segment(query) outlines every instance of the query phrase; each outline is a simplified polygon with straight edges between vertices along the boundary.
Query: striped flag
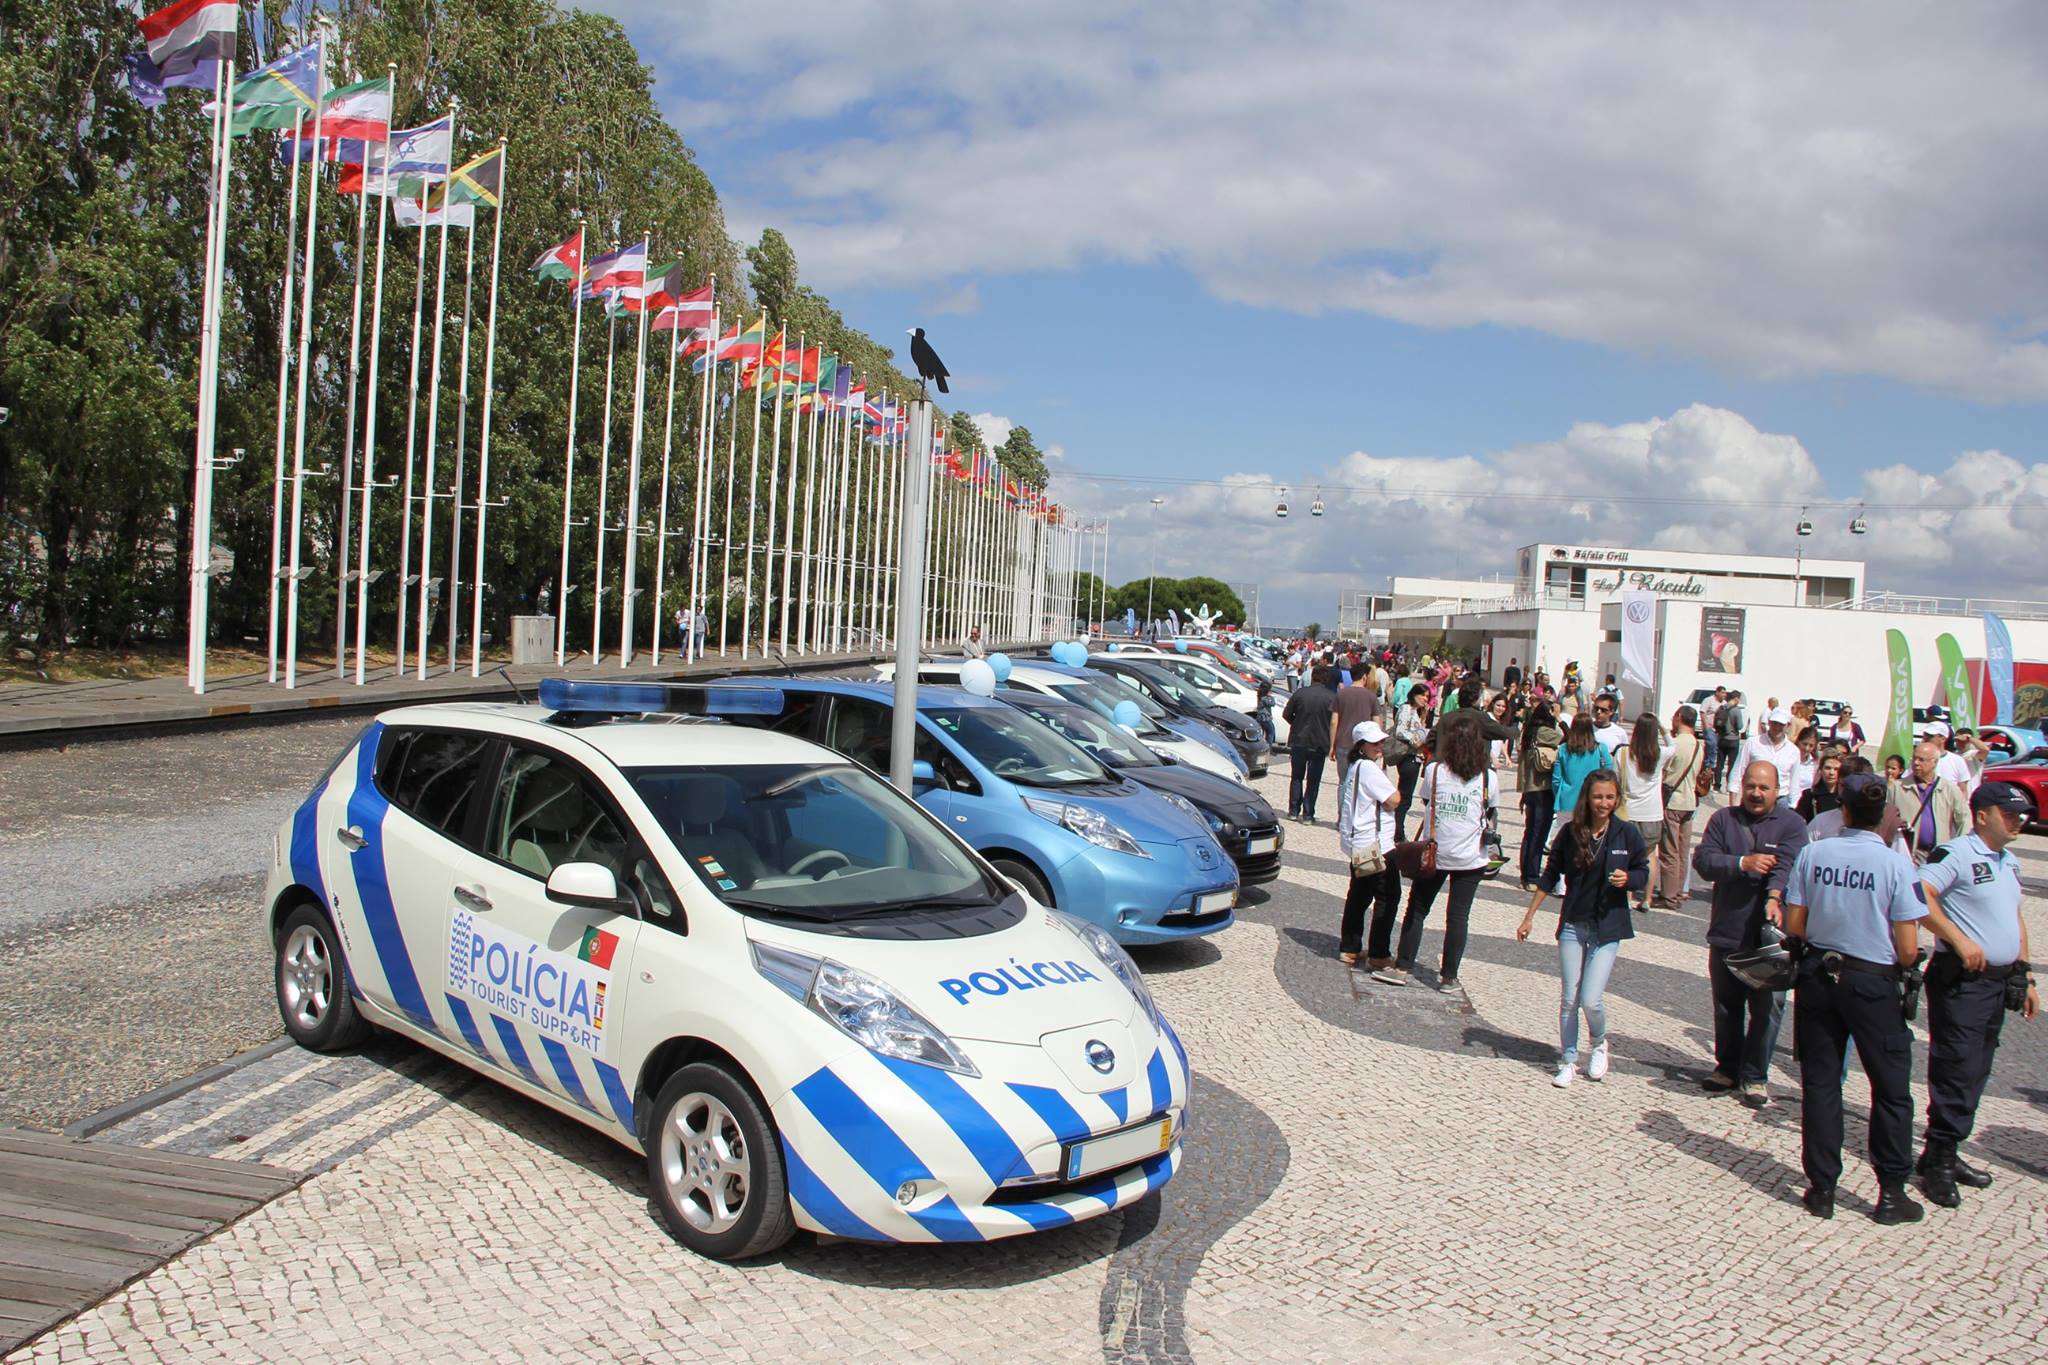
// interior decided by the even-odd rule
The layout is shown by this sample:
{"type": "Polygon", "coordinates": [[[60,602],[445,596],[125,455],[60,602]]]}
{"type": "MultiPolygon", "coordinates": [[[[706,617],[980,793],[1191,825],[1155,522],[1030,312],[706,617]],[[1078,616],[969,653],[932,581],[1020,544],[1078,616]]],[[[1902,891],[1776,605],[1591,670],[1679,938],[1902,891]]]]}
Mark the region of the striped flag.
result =
{"type": "Polygon", "coordinates": [[[235,0],[178,0],[137,20],[152,64],[161,78],[175,78],[191,73],[204,62],[233,59],[236,53],[238,15],[235,0]]]}
{"type": "Polygon", "coordinates": [[[637,292],[643,285],[646,273],[647,257],[645,243],[635,243],[590,260],[586,288],[594,298],[601,291],[631,289],[637,292]]]}
{"type": "Polygon", "coordinates": [[[236,82],[233,94],[231,134],[239,137],[258,130],[288,130],[301,118],[311,125],[321,81],[321,49],[317,42],[285,55],[236,82]]]}
{"type": "MultiPolygon", "coordinates": [[[[447,177],[452,161],[452,115],[445,115],[429,123],[412,129],[391,131],[386,156],[389,177],[442,178],[447,177]]],[[[399,191],[417,196],[417,189],[399,191]]]]}
{"type": "Polygon", "coordinates": [[[708,284],[700,290],[674,296],[671,302],[657,313],[650,327],[655,331],[677,329],[688,331],[710,326],[714,311],[712,287],[708,284]]]}
{"type": "Polygon", "coordinates": [[[381,143],[389,140],[392,94],[388,77],[381,77],[332,90],[326,97],[321,117],[323,135],[327,137],[381,143]]]}

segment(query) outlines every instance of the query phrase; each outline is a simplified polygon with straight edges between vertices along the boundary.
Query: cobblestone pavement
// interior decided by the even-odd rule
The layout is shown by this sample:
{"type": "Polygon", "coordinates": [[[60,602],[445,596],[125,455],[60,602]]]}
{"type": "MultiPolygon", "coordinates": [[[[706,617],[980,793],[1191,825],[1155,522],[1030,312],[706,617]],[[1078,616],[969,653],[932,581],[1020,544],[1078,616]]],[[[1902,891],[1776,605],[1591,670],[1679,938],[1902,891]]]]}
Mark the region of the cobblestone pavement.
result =
{"type": "MultiPolygon", "coordinates": [[[[691,1258],[660,1231],[637,1159],[598,1135],[416,1048],[388,1040],[339,1059],[283,1049],[107,1130],[108,1139],[267,1162],[315,1174],[303,1185],[17,1354],[13,1360],[617,1359],[1332,1360],[2033,1360],[2047,1357],[2048,1021],[2010,1027],[1973,1150],[1997,1183],[1917,1227],[1880,1229],[1863,1217],[1875,1187],[1861,1154],[1861,1072],[1849,1080],[1849,1162],[1838,1219],[1820,1224],[1798,1208],[1798,1107],[1789,1057],[1780,1055],[1775,1106],[1759,1112],[1701,1092],[1708,1015],[1698,912],[1654,912],[1624,950],[1608,996],[1616,1066],[1605,1083],[1551,1088],[1556,1018],[1555,946],[1512,940],[1522,903],[1511,882],[1482,891],[1460,992],[1378,986],[1334,960],[1343,868],[1328,824],[1290,827],[1286,870],[1223,936],[1142,956],[1156,994],[1181,1029],[1197,1074],[1187,1161],[1161,1200],[1054,1233],[978,1247],[880,1248],[799,1240],[767,1261],[737,1268],[691,1258]]],[[[2048,936],[2043,840],[2023,843],[2032,933],[2048,936]]]]}

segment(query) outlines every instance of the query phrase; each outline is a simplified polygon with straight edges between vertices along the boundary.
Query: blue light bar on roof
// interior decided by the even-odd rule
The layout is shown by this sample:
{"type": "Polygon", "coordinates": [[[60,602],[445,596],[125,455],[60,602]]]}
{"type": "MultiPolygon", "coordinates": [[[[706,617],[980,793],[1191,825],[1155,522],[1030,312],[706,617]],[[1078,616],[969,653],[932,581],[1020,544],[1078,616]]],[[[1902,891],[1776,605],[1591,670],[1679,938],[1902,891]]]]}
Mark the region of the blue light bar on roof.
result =
{"type": "Polygon", "coordinates": [[[778,688],[671,683],[621,683],[587,682],[550,678],[541,680],[538,691],[540,704],[553,711],[616,714],[664,713],[703,716],[774,716],[782,714],[786,706],[783,692],[778,688]]]}

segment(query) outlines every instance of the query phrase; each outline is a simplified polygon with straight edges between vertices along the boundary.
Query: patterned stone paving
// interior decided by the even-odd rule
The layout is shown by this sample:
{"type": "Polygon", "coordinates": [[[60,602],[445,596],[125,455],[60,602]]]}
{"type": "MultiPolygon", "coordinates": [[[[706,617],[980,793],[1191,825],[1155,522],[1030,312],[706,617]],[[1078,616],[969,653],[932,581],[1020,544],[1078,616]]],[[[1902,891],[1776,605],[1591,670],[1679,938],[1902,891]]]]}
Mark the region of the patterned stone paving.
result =
{"type": "MultiPolygon", "coordinates": [[[[767,1261],[739,1268],[692,1259],[661,1233],[636,1158],[597,1135],[414,1048],[390,1042],[335,1060],[284,1050],[105,1131],[107,1139],[314,1171],[306,1183],[8,1359],[13,1360],[673,1359],[1272,1360],[2033,1360],[2048,1358],[2048,1204],[2048,1021],[2011,1026],[1973,1150],[1998,1183],[1917,1227],[1880,1229],[1861,1216],[1875,1192],[1852,1116],[1841,1214],[1823,1225],[1798,1209],[1798,1109],[1790,1058],[1781,1054],[1773,1108],[1758,1112],[1697,1089],[1709,1063],[1700,907],[1652,914],[1625,950],[1608,996],[1616,1066],[1607,1082],[1552,1089],[1557,986],[1554,945],[1512,939],[1522,903],[1511,882],[1481,893],[1461,993],[1380,986],[1336,963],[1334,938],[1344,870],[1327,825],[1289,828],[1288,867],[1224,936],[1142,957],[1198,1071],[1187,1164],[1160,1201],[1048,1235],[973,1248],[880,1248],[800,1240],[767,1261]]],[[[2042,839],[2023,842],[2032,934],[2048,943],[2042,839]]],[[[1859,1072],[1848,1083],[1852,1115],[1868,1098],[1859,1072]]]]}

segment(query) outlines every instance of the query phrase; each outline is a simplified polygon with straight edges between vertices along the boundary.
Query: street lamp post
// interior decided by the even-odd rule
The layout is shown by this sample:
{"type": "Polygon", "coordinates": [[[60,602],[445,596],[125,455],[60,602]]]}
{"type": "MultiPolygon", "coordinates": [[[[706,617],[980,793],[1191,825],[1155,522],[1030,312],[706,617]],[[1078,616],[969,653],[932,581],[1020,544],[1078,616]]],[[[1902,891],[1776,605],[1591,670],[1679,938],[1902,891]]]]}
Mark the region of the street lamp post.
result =
{"type": "Polygon", "coordinates": [[[1157,547],[1156,530],[1156,508],[1164,502],[1163,497],[1155,497],[1149,500],[1152,508],[1150,527],[1150,537],[1152,541],[1152,553],[1151,568],[1148,574],[1146,628],[1150,629],[1153,618],[1153,597],[1156,574],[1157,547]]]}

